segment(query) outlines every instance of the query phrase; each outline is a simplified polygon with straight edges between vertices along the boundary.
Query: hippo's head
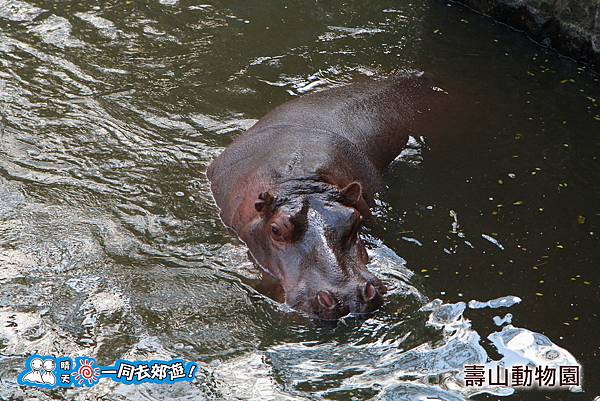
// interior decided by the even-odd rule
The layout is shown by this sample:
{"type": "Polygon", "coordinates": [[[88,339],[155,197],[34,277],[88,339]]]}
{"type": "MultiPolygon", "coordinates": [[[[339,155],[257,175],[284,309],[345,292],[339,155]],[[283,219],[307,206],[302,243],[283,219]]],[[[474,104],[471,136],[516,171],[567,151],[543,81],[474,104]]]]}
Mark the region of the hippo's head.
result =
{"type": "Polygon", "coordinates": [[[361,185],[356,181],[340,190],[325,184],[321,184],[284,191],[276,197],[267,192],[261,193],[255,204],[257,215],[249,228],[246,238],[252,254],[263,268],[278,279],[285,294],[285,302],[294,308],[324,319],[336,319],[351,313],[356,314],[369,312],[381,306],[386,289],[382,282],[366,269],[368,257],[365,247],[358,234],[361,227],[362,217],[356,207],[361,198],[361,185]]]}

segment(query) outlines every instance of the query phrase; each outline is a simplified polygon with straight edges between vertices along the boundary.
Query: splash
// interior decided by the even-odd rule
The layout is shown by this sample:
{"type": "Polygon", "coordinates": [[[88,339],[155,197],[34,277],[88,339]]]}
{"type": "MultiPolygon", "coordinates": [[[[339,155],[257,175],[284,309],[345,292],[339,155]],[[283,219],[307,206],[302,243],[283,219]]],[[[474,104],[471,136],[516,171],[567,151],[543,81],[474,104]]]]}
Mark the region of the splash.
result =
{"type": "MultiPolygon", "coordinates": [[[[370,333],[362,337],[358,334],[346,343],[331,341],[307,341],[300,343],[288,343],[271,347],[265,351],[247,354],[220,364],[212,370],[221,391],[230,398],[261,399],[272,397],[279,399],[304,398],[309,392],[314,399],[325,399],[343,395],[363,399],[390,400],[464,400],[480,394],[506,397],[515,394],[516,388],[496,385],[465,386],[465,365],[483,365],[486,370],[498,367],[509,369],[513,366],[545,367],[580,366],[571,353],[541,334],[511,325],[512,314],[493,318],[497,326],[503,326],[499,331],[485,333],[492,346],[464,314],[479,314],[482,309],[509,308],[521,302],[519,297],[510,295],[486,301],[445,303],[439,298],[426,303],[422,294],[416,287],[405,284],[395,286],[392,297],[401,296],[414,297],[423,306],[412,312],[415,322],[409,323],[411,317],[392,323],[370,319],[352,332],[370,333]],[[376,328],[388,324],[383,336],[376,328]],[[490,355],[501,355],[501,359],[495,359],[490,355]]],[[[373,262],[370,268],[380,275],[406,282],[412,275],[405,265],[405,261],[380,242],[375,240],[375,248],[369,252],[373,262]]],[[[570,387],[570,391],[581,391],[581,387],[570,387]]]]}
{"type": "Polygon", "coordinates": [[[506,296],[484,302],[473,300],[469,301],[468,305],[471,309],[494,308],[506,307],[510,307],[521,302],[521,298],[514,296],[506,296]]]}
{"type": "MultiPolygon", "coordinates": [[[[479,394],[488,394],[496,396],[509,396],[515,394],[515,388],[484,385],[480,387],[464,386],[464,366],[472,364],[484,365],[486,370],[499,366],[507,368],[518,365],[559,367],[567,365],[579,366],[574,357],[566,350],[558,346],[545,336],[527,329],[513,326],[509,324],[487,336],[502,358],[495,361],[482,345],[481,336],[464,316],[467,305],[463,302],[447,304],[437,298],[420,309],[428,314],[427,325],[442,334],[441,340],[424,343],[412,349],[404,349],[403,344],[405,339],[390,339],[368,344],[343,345],[332,343],[311,343],[288,344],[272,347],[264,353],[253,353],[225,362],[214,369],[213,374],[217,378],[222,390],[232,397],[247,397],[257,399],[276,395],[282,399],[292,399],[312,387],[321,391],[312,392],[318,399],[327,398],[337,393],[372,395],[378,400],[415,400],[420,399],[454,401],[467,399],[479,394]],[[339,381],[335,388],[327,388],[333,379],[339,381]]],[[[570,387],[570,391],[581,391],[581,387],[570,387]]]]}

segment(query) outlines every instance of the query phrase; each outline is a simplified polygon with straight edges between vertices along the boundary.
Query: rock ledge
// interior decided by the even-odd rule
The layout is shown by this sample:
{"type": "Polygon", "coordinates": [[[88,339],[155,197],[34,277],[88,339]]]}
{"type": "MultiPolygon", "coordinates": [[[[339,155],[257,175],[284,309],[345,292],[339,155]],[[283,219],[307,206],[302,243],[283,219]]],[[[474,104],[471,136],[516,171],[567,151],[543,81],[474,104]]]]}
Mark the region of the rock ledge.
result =
{"type": "Polygon", "coordinates": [[[562,54],[584,62],[590,63],[595,70],[600,70],[600,0],[458,0],[456,1],[484,14],[488,15],[499,21],[526,32],[543,45],[552,47],[562,54]]]}

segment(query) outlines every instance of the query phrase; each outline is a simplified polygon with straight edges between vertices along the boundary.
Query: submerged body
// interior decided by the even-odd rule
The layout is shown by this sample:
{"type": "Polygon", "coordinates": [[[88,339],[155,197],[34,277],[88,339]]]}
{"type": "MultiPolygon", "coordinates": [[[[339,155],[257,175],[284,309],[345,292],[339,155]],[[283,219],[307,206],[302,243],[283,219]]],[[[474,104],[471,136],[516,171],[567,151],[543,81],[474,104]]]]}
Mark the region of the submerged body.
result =
{"type": "Polygon", "coordinates": [[[221,218],[247,245],[255,261],[280,283],[288,305],[325,319],[335,319],[350,313],[364,313],[374,310],[382,304],[386,287],[365,267],[368,260],[365,248],[358,234],[363,216],[368,216],[374,194],[382,188],[382,172],[404,147],[410,135],[422,135],[437,123],[436,115],[444,106],[447,94],[424,76],[408,75],[356,83],[305,96],[278,106],[232,143],[209,167],[208,176],[214,197],[221,210],[221,218]]]}

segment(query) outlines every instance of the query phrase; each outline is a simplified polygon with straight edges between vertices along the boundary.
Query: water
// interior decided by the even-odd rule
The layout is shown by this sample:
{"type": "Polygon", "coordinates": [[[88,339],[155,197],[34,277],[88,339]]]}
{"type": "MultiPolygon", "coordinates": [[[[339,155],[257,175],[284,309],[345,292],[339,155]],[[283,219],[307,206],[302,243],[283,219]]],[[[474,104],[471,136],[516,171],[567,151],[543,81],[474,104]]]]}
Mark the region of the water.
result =
{"type": "MultiPolygon", "coordinates": [[[[473,394],[455,387],[456,367],[463,362],[455,353],[433,365],[430,352],[471,349],[470,358],[501,360],[502,349],[516,337],[523,352],[543,333],[555,355],[572,355],[584,367],[584,392],[520,391],[505,399],[589,400],[600,394],[599,322],[600,274],[597,270],[600,209],[600,88],[597,75],[530,42],[524,36],[461,8],[436,1],[308,2],[255,2],[114,1],[102,3],[0,0],[0,395],[8,399],[95,399],[111,393],[117,399],[410,399],[429,396],[453,401],[473,394]],[[365,232],[375,270],[392,289],[383,309],[366,322],[347,320],[334,327],[315,323],[258,293],[256,273],[243,246],[219,221],[205,175],[206,166],[238,135],[273,107],[294,97],[368,76],[384,76],[403,69],[420,69],[465,91],[468,119],[457,119],[446,137],[417,139],[386,175],[387,190],[378,200],[376,224],[365,232]],[[90,392],[45,392],[14,386],[26,354],[36,351],[43,354],[88,355],[107,365],[118,358],[140,359],[180,357],[203,362],[201,381],[172,387],[98,385],[90,392]],[[507,309],[462,309],[470,299],[484,302],[509,295],[523,300],[507,309]],[[439,308],[451,314],[442,322],[435,320],[439,308]]],[[[499,399],[483,393],[475,399],[499,399]]]]}

